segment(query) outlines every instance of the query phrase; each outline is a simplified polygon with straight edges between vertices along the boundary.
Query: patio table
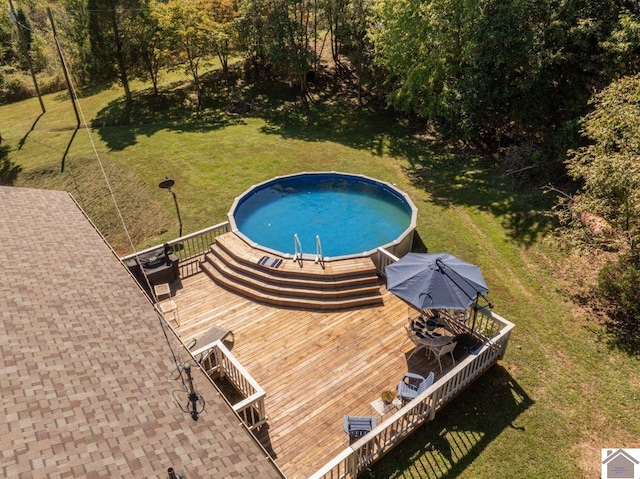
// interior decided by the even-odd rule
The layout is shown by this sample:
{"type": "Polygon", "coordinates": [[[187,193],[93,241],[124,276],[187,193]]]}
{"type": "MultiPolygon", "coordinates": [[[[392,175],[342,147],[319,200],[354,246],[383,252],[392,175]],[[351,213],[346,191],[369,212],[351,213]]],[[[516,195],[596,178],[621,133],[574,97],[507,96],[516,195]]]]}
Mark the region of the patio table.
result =
{"type": "Polygon", "coordinates": [[[392,402],[386,405],[381,398],[378,398],[370,404],[372,411],[372,415],[374,410],[380,417],[381,421],[383,420],[385,414],[387,414],[390,412],[398,410],[402,405],[402,401],[398,398],[394,398],[392,402]]]}
{"type": "Polygon", "coordinates": [[[416,346],[416,350],[423,346],[427,355],[431,354],[433,348],[438,348],[453,341],[455,336],[453,332],[448,327],[447,329],[446,324],[439,323],[435,329],[429,330],[426,326],[426,319],[421,316],[409,320],[409,330],[411,330],[413,334],[413,341],[416,346]],[[419,324],[425,324],[424,328],[420,327],[419,324]]]}

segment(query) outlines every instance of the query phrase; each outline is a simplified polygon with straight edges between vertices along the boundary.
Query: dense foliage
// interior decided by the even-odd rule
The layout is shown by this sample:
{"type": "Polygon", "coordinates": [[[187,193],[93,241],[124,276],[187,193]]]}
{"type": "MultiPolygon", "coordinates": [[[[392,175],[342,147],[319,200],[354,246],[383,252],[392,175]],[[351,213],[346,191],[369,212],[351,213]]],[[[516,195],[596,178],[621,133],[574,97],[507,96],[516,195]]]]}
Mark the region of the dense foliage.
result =
{"type": "Polygon", "coordinates": [[[617,260],[609,262],[602,270],[598,278],[597,294],[611,318],[614,331],[622,341],[637,351],[640,344],[640,283],[639,279],[640,271],[640,75],[619,79],[594,97],[594,110],[585,117],[583,131],[590,144],[571,153],[567,163],[568,172],[583,185],[572,199],[572,210],[582,218],[598,218],[601,224],[595,231],[597,238],[602,244],[621,252],[617,260]]]}
{"type": "Polygon", "coordinates": [[[603,303],[610,320],[609,325],[618,343],[630,352],[637,354],[640,350],[640,267],[637,262],[629,261],[623,256],[619,261],[607,263],[600,272],[598,278],[598,285],[596,292],[603,303]]]}
{"type": "MultiPolygon", "coordinates": [[[[199,0],[188,2],[176,0],[65,0],[56,3],[43,0],[24,0],[19,10],[31,39],[27,48],[33,57],[45,55],[49,63],[56,64],[55,54],[35,38],[49,38],[50,27],[43,12],[46,5],[51,5],[77,80],[85,83],[119,82],[123,87],[125,99],[130,103],[129,78],[151,80],[157,95],[158,74],[164,68],[187,68],[201,100],[199,64],[202,58],[217,56],[226,72],[230,55],[244,54],[249,78],[277,77],[307,90],[307,80],[323,71],[352,80],[358,95],[384,94],[390,106],[423,117],[439,127],[440,132],[493,148],[507,144],[535,143],[543,152],[530,162],[561,167],[565,150],[576,143],[578,119],[587,112],[590,95],[623,75],[636,73],[640,64],[640,6],[627,0],[600,1],[500,0],[199,0]]],[[[0,22],[0,52],[3,64],[25,69],[20,60],[18,37],[7,15],[0,22]]]]}
{"type": "Polygon", "coordinates": [[[583,185],[573,199],[574,209],[578,212],[588,212],[603,218],[612,229],[611,234],[613,242],[633,259],[634,263],[640,265],[640,75],[619,79],[594,97],[594,110],[585,117],[583,131],[590,144],[573,152],[567,162],[568,172],[583,185]]]}

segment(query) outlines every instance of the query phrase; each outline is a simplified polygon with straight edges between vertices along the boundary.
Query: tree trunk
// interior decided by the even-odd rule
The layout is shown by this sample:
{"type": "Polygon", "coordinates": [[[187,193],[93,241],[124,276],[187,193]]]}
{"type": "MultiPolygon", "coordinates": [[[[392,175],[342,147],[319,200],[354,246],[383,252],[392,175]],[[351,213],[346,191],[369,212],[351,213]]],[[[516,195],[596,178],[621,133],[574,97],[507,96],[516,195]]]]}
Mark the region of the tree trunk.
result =
{"type": "Polygon", "coordinates": [[[223,47],[217,49],[217,54],[221,64],[222,68],[223,74],[227,74],[228,72],[228,56],[226,52],[228,51],[228,41],[225,41],[223,47]]]}
{"type": "Polygon", "coordinates": [[[114,38],[116,46],[118,67],[121,81],[125,94],[125,99],[127,104],[130,105],[134,102],[130,91],[126,69],[126,62],[124,56],[122,41],[120,37],[119,32],[116,11],[114,4],[111,9],[114,38]]]}
{"type": "Polygon", "coordinates": [[[201,106],[201,87],[199,79],[198,68],[198,62],[195,56],[192,52],[189,45],[187,43],[187,53],[189,64],[189,69],[192,75],[194,82],[194,86],[196,90],[197,96],[197,109],[199,110],[201,106]]]}

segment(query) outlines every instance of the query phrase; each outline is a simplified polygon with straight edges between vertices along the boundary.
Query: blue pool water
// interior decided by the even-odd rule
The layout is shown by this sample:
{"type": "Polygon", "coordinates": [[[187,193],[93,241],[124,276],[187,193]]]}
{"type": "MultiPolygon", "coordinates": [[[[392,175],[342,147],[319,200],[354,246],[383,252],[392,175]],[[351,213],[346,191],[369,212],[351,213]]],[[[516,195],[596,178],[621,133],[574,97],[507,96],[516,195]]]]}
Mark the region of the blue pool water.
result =
{"type": "Polygon", "coordinates": [[[294,234],[298,234],[304,254],[316,254],[316,235],[320,236],[324,257],[344,256],[363,253],[394,241],[411,225],[412,208],[401,192],[390,185],[361,176],[332,173],[305,173],[298,175],[277,178],[255,187],[236,200],[235,208],[230,213],[239,231],[250,240],[262,246],[286,255],[294,253],[294,234]]]}

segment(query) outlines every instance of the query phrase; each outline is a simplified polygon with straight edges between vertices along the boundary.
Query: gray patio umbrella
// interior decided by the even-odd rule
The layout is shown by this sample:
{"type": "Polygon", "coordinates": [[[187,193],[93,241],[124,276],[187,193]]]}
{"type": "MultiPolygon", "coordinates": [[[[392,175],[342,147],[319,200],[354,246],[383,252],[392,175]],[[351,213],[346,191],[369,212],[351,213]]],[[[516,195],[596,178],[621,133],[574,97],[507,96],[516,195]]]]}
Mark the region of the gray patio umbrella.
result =
{"type": "Polygon", "coordinates": [[[478,298],[489,292],[478,266],[466,262],[448,253],[408,253],[398,261],[387,266],[385,270],[388,290],[418,309],[466,309],[475,303],[477,309],[478,298]]]}

